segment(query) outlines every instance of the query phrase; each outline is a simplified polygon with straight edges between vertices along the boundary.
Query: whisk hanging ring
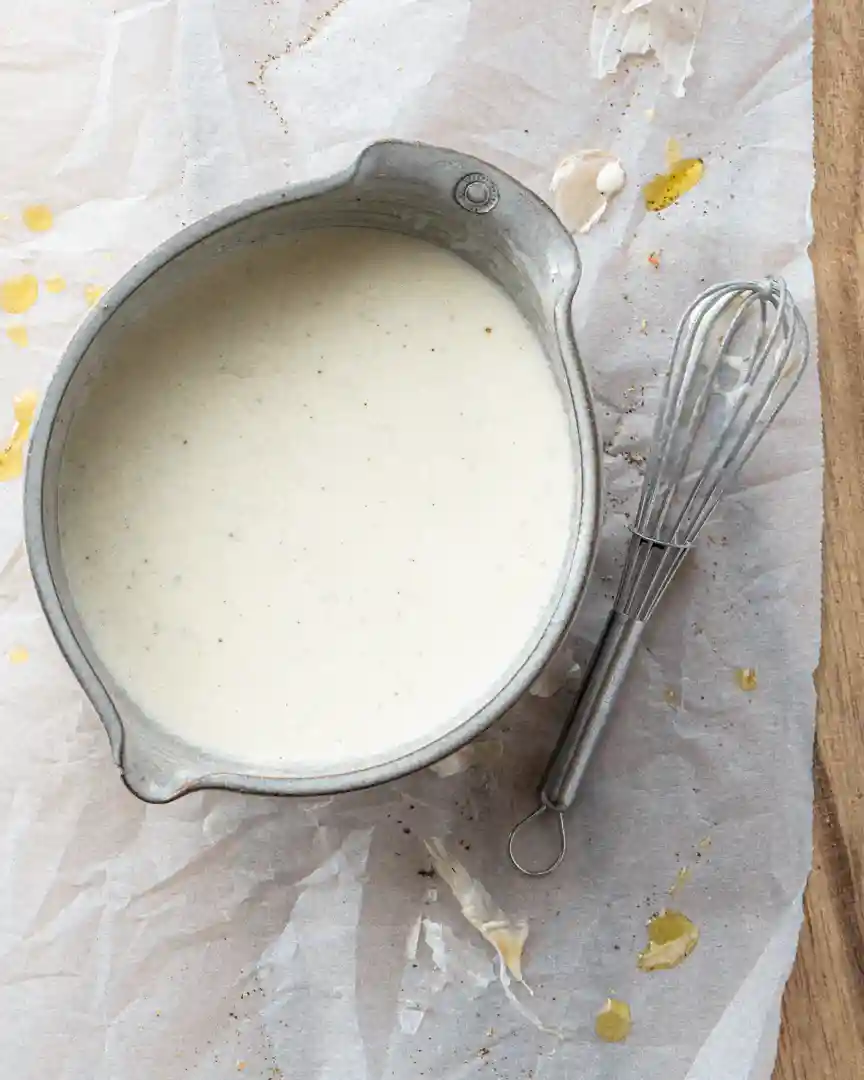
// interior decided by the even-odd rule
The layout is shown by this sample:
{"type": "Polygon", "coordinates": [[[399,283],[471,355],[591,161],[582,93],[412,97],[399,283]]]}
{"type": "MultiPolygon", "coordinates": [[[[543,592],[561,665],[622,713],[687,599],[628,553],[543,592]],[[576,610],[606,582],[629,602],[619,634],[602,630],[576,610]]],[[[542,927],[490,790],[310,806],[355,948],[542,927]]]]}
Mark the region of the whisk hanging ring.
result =
{"type": "Polygon", "coordinates": [[[565,857],[567,849],[567,839],[563,811],[557,810],[545,802],[541,802],[537,807],[514,825],[509,834],[508,847],[508,853],[511,861],[515,868],[525,875],[533,877],[542,877],[550,874],[560,866],[565,857]],[[517,858],[514,852],[514,843],[519,832],[533,820],[542,816],[547,812],[554,813],[557,817],[558,831],[560,846],[557,856],[553,862],[545,868],[535,869],[530,869],[524,866],[517,858]]]}

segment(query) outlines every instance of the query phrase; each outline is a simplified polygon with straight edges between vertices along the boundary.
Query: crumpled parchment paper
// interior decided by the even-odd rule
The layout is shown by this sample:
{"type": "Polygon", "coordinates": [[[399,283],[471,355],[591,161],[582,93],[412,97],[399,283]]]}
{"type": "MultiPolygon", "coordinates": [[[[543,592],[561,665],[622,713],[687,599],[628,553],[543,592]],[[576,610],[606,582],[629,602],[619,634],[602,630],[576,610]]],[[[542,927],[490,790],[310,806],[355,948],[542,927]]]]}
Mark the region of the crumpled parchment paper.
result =
{"type": "MultiPolygon", "coordinates": [[[[120,784],[100,726],[58,654],[39,612],[21,548],[20,482],[0,487],[0,713],[1,717],[0,1060],[16,1080],[139,1080],[243,1076],[314,1080],[613,1077],[618,1080],[767,1080],[773,1057],[780,993],[794,952],[810,849],[812,681],[818,643],[821,441],[814,369],[711,524],[649,629],[619,707],[569,821],[571,852],[556,876],[526,881],[506,864],[506,832],[526,810],[572,694],[527,699],[487,735],[479,754],[370,792],[314,801],[281,801],[205,792],[159,808],[138,803],[120,784]],[[433,876],[423,840],[439,836],[500,906],[531,924],[523,964],[538,1028],[505,997],[494,952],[462,916],[449,890],[433,876]],[[670,902],[667,891],[682,864],[693,873],[673,902],[700,926],[701,944],[679,970],[646,976],[634,967],[648,915],[670,902]],[[610,1047],[593,1037],[593,1015],[611,992],[630,1003],[635,1025],[627,1043],[610,1047]],[[759,688],[746,694],[735,684],[736,667],[756,668],[759,688]],[[30,652],[25,664],[5,660],[18,645],[30,652]]],[[[459,147],[492,160],[544,194],[557,160],[580,147],[605,147],[621,157],[631,182],[581,246],[585,267],[574,318],[595,388],[606,453],[607,517],[594,585],[571,646],[584,663],[612,596],[655,405],[675,321],[703,281],[781,272],[812,317],[808,201],[811,182],[810,10],[794,0],[708,3],[694,45],[686,95],[659,60],[591,56],[592,12],[588,4],[503,5],[492,0],[96,0],[6,5],[0,53],[0,139],[5,151],[0,208],[0,275],[65,276],[66,292],[42,296],[25,318],[31,343],[21,349],[0,332],[0,405],[11,429],[13,393],[45,384],[85,307],[85,285],[108,285],[156,242],[207,211],[254,191],[330,171],[378,136],[414,137],[459,147]],[[669,135],[707,163],[702,184],[661,216],[644,212],[638,186],[661,169],[669,135]],[[53,208],[53,230],[27,232],[20,209],[37,201],[53,208]],[[618,70],[600,82],[591,74],[604,64],[618,70]]],[[[655,34],[669,21],[651,0],[643,12],[655,34]]],[[[599,6],[592,33],[608,46],[620,29],[597,25],[599,6]]]]}

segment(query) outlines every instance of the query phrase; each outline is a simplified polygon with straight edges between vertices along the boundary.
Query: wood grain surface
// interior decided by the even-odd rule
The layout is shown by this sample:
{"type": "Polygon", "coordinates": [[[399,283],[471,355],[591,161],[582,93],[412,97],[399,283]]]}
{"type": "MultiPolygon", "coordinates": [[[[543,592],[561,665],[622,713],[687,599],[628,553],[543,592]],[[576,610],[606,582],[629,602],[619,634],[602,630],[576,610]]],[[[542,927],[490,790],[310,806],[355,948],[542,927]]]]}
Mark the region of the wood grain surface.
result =
{"type": "Polygon", "coordinates": [[[806,918],[796,964],[785,995],[776,1080],[864,1080],[864,220],[861,215],[864,186],[864,0],[814,0],[814,92],[816,163],[813,258],[815,267],[826,460],[823,627],[822,654],[817,675],[818,707],[815,753],[814,862],[805,901],[806,918]]]}

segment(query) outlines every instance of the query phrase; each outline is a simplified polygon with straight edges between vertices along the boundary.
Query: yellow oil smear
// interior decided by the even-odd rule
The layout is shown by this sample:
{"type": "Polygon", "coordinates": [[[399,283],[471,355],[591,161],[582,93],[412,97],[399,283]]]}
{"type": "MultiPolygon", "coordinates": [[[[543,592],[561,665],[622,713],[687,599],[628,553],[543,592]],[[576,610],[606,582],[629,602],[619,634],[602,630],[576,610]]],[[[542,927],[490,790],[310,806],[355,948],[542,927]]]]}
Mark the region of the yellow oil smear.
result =
{"type": "Polygon", "coordinates": [[[676,140],[669,138],[666,150],[666,172],[658,175],[642,187],[646,208],[650,211],[659,212],[674,204],[679,198],[698,184],[704,173],[704,164],[701,158],[682,158],[680,147],[676,140]]]}
{"type": "Polygon", "coordinates": [[[758,684],[756,670],[752,668],[738,668],[735,674],[737,684],[742,691],[749,692],[756,690],[758,684]]]}
{"type": "Polygon", "coordinates": [[[6,327],[6,334],[11,342],[20,347],[26,347],[29,342],[28,332],[26,326],[19,324],[15,324],[6,327]]]}
{"type": "Polygon", "coordinates": [[[625,1002],[612,998],[608,998],[597,1014],[595,1021],[595,1032],[600,1039],[606,1042],[620,1042],[627,1038],[632,1026],[631,1010],[625,1002]]]}
{"type": "Polygon", "coordinates": [[[668,891],[669,895],[674,897],[684,886],[689,880],[691,876],[691,871],[687,866],[683,866],[678,869],[675,879],[670,887],[668,891]]]}
{"type": "Polygon", "coordinates": [[[57,294],[65,290],[66,286],[66,281],[62,276],[56,275],[46,279],[44,283],[47,291],[53,294],[57,294]]]}
{"type": "Polygon", "coordinates": [[[88,306],[94,306],[102,295],[104,290],[101,286],[90,283],[84,286],[84,297],[88,306]]]}
{"type": "Polygon", "coordinates": [[[43,204],[36,204],[25,207],[22,212],[22,216],[24,223],[29,230],[36,232],[44,232],[49,230],[53,224],[53,214],[49,207],[43,204]]]}
{"type": "Polygon", "coordinates": [[[471,876],[463,864],[450,856],[440,839],[433,838],[425,843],[436,871],[449,887],[458,903],[465,918],[495,949],[504,966],[516,980],[524,984],[522,969],[522,956],[528,933],[527,921],[510,919],[496,903],[482,884],[471,876]]]}
{"type": "Polygon", "coordinates": [[[666,170],[670,171],[682,160],[683,156],[679,141],[673,137],[668,137],[665,149],[666,170]]]}
{"type": "Polygon", "coordinates": [[[503,926],[487,925],[484,935],[497,952],[508,971],[520,982],[524,983],[522,971],[522,956],[528,932],[527,923],[522,923],[515,927],[508,924],[503,926]]]}
{"type": "Polygon", "coordinates": [[[29,653],[26,647],[18,645],[11,648],[7,655],[9,662],[16,665],[25,663],[29,658],[29,653]]]}
{"type": "Polygon", "coordinates": [[[699,939],[699,931],[693,922],[680,912],[664,910],[659,914],[652,917],[648,924],[648,946],[638,955],[637,966],[641,971],[667,970],[678,966],[695,948],[699,939]]]}
{"type": "Polygon", "coordinates": [[[0,481],[7,481],[20,477],[23,471],[24,449],[32,424],[38,400],[36,393],[32,391],[26,391],[13,399],[13,405],[15,421],[12,434],[4,449],[0,453],[0,481]]]}
{"type": "Polygon", "coordinates": [[[704,836],[699,842],[697,846],[700,851],[704,851],[709,849],[712,845],[712,840],[710,836],[704,836]]]}
{"type": "Polygon", "coordinates": [[[26,274],[19,277],[10,278],[0,284],[0,306],[5,311],[11,314],[23,314],[36,302],[38,295],[38,280],[31,274],[26,274]]]}

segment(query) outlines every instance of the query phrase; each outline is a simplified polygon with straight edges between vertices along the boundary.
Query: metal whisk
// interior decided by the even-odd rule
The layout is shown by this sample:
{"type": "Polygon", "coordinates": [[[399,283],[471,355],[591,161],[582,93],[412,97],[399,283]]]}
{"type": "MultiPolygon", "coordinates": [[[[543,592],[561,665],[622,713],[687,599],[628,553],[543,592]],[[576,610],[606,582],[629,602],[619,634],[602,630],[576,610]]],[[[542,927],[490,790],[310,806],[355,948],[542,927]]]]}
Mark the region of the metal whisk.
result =
{"type": "Polygon", "coordinates": [[[515,867],[529,876],[545,876],[561,864],[567,850],[564,814],[573,802],[591,756],[609,716],[646,623],[706,521],[796,386],[806,366],[809,350],[807,327],[784,281],[773,278],[762,281],[729,282],[710,287],[689,306],[679,325],[645,474],[640,504],[631,533],[626,562],[613,609],[540,786],[539,805],[511,830],[508,851],[515,867]],[[561,850],[552,864],[538,870],[525,867],[514,854],[514,842],[523,825],[548,812],[556,816],[561,850]]]}

